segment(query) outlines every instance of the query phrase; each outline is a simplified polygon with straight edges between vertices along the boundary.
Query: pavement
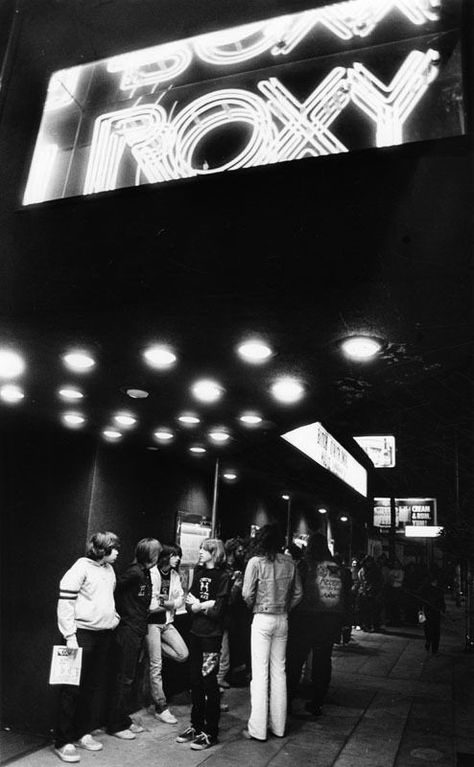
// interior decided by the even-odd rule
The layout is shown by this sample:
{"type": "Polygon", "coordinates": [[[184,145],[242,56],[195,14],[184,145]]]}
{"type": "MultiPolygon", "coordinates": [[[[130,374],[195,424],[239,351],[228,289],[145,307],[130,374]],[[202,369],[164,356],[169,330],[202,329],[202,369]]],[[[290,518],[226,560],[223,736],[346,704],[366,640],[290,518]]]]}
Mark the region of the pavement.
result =
{"type": "MultiPolygon", "coordinates": [[[[145,764],[160,767],[246,767],[307,767],[419,767],[425,764],[441,767],[474,767],[474,653],[464,653],[464,623],[462,610],[451,604],[448,608],[449,618],[443,621],[440,654],[434,657],[425,651],[422,628],[416,627],[388,628],[384,634],[353,631],[351,643],[346,647],[335,646],[332,683],[322,716],[315,718],[288,718],[288,735],[283,738],[269,737],[266,742],[246,741],[241,735],[249,713],[249,688],[232,688],[225,692],[223,700],[229,705],[229,711],[222,714],[218,745],[201,752],[191,751],[188,744],[176,744],[176,734],[188,725],[190,706],[187,694],[178,695],[169,706],[180,722],[174,726],[162,724],[145,709],[133,716],[146,728],[134,741],[125,742],[104,734],[96,736],[105,743],[103,751],[94,753],[81,750],[81,764],[85,767],[128,767],[145,764]]],[[[53,767],[61,761],[49,746],[15,761],[16,767],[53,767]]]]}

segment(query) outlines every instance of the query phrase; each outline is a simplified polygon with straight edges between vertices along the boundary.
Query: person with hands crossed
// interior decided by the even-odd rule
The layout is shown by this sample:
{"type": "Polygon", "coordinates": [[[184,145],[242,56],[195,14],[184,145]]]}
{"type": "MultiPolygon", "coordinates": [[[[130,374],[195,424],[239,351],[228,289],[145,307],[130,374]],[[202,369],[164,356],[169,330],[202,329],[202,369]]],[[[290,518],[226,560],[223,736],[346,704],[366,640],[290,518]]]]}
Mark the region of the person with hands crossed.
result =
{"type": "Polygon", "coordinates": [[[112,565],[118,556],[120,545],[118,537],[113,532],[97,532],[89,539],[84,557],[80,557],[61,579],[57,613],[59,630],[65,639],[67,648],[72,652],[82,647],[82,664],[80,685],[62,685],[59,692],[58,711],[54,750],[62,761],[71,763],[81,761],[77,747],[92,751],[100,751],[104,745],[91,735],[91,731],[101,724],[100,704],[107,681],[107,664],[113,631],[120,621],[115,606],[114,594],[116,578],[112,565]]]}
{"type": "Polygon", "coordinates": [[[223,621],[228,599],[230,587],[229,573],[224,569],[225,553],[223,542],[217,539],[206,539],[201,545],[198,563],[190,590],[186,598],[186,608],[192,615],[189,644],[192,705],[190,726],[176,738],[178,743],[190,742],[192,750],[202,750],[213,746],[217,741],[220,712],[220,698],[217,677],[223,629],[223,621]]]}

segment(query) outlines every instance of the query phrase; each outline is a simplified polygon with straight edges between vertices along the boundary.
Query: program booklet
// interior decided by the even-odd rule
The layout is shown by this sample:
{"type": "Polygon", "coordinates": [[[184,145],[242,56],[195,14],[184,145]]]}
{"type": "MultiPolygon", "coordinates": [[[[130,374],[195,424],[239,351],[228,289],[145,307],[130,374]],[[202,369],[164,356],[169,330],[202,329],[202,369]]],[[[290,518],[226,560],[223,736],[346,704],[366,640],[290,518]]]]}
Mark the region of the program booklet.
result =
{"type": "Polygon", "coordinates": [[[80,680],[82,661],[82,648],[72,650],[64,646],[59,646],[55,645],[53,647],[49,684],[53,685],[57,684],[80,685],[80,680]]]}

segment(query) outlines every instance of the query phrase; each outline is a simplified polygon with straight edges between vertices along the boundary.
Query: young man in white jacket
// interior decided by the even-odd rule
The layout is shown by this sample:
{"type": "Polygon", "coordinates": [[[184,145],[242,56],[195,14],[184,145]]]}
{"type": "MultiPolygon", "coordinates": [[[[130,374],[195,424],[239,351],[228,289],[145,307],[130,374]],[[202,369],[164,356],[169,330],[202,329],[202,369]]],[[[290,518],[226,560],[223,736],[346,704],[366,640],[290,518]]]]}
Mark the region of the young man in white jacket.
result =
{"type": "Polygon", "coordinates": [[[152,584],[152,595],[146,640],[149,657],[151,694],[156,708],[155,717],[166,724],[177,724],[177,719],[169,710],[163,688],[162,671],[162,659],[163,655],[177,662],[185,662],[189,656],[188,649],[183,639],[173,624],[175,611],[184,605],[184,593],[179,575],[177,571],[182,554],[181,548],[176,545],[164,545],[156,566],[151,568],[150,573],[152,584]]]}
{"type": "Polygon", "coordinates": [[[91,731],[101,724],[99,706],[106,681],[107,665],[112,633],[120,621],[115,607],[114,594],[116,579],[113,566],[119,551],[119,538],[112,532],[99,532],[92,536],[88,542],[85,556],[78,559],[61,579],[57,613],[59,630],[71,651],[82,647],[82,665],[80,686],[64,685],[60,688],[57,726],[55,736],[55,751],[61,760],[69,763],[81,761],[77,746],[90,751],[97,751],[103,749],[103,744],[92,737],[91,731]]]}

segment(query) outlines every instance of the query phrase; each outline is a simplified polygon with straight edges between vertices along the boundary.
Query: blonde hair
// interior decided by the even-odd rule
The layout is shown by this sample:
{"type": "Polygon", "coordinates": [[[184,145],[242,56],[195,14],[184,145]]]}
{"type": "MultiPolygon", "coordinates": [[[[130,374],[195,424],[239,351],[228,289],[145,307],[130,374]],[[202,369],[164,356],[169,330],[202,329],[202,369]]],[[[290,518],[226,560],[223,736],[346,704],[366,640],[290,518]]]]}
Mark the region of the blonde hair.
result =
{"type": "Polygon", "coordinates": [[[204,540],[202,544],[202,548],[207,551],[210,552],[215,566],[221,566],[225,563],[226,557],[224,544],[223,544],[222,540],[209,538],[204,540]]]}

